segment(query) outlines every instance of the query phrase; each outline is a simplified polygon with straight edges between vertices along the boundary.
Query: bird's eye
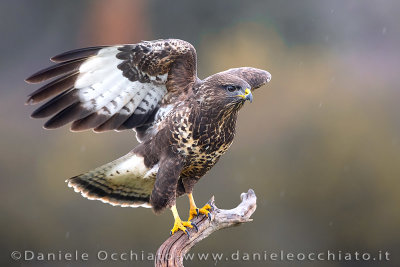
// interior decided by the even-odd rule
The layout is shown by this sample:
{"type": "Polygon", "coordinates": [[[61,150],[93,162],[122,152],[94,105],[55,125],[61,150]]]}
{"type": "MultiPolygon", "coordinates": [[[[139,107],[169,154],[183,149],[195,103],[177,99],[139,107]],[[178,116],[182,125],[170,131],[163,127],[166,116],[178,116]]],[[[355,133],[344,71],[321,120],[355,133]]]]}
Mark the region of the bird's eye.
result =
{"type": "Polygon", "coordinates": [[[237,90],[238,88],[238,87],[231,85],[226,85],[225,88],[226,86],[226,90],[230,91],[228,92],[233,92],[237,90]]]}

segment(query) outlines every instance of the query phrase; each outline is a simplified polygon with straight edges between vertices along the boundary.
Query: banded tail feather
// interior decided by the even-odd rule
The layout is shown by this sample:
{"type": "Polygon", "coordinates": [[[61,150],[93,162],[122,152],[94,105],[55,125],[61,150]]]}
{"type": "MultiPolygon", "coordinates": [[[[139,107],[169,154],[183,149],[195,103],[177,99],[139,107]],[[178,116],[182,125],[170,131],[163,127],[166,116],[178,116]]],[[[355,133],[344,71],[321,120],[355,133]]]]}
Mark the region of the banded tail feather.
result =
{"type": "Polygon", "coordinates": [[[93,200],[97,200],[114,205],[125,207],[142,207],[151,208],[150,201],[150,196],[152,192],[158,169],[157,165],[150,168],[145,166],[143,157],[131,152],[126,155],[118,159],[106,164],[86,173],[73,177],[67,180],[68,186],[73,188],[76,192],[80,193],[86,198],[93,200]]]}

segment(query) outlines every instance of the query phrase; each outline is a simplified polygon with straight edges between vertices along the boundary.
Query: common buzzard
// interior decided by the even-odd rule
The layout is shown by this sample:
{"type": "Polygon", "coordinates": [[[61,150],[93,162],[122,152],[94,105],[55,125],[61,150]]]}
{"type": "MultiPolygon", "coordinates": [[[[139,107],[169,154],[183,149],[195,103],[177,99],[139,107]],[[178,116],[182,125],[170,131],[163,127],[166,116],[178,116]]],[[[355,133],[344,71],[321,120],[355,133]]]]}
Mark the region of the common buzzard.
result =
{"type": "Polygon", "coordinates": [[[197,208],[192,195],[193,187],[202,176],[213,167],[230,146],[233,140],[238,112],[247,100],[252,101],[252,91],[270,81],[271,76],[267,71],[248,67],[230,69],[213,75],[203,80],[198,79],[196,71],[196,51],[190,43],[175,39],[166,40],[146,41],[137,44],[91,47],[69,51],[51,58],[56,64],[40,71],[25,80],[30,83],[38,83],[54,78],[53,80],[29,95],[28,104],[35,104],[44,100],[51,98],[32,113],[33,118],[51,117],[43,126],[47,129],[53,129],[71,123],[71,131],[80,131],[92,129],[96,132],[115,130],[133,129],[140,144],[124,156],[86,173],[74,177],[67,180],[68,185],[88,199],[96,199],[114,205],[133,207],[151,207],[157,214],[167,208],[171,209],[175,220],[171,235],[180,229],[188,234],[186,227],[194,227],[191,218],[202,213],[210,218],[210,206],[206,205],[202,208],[197,208]],[[184,194],[188,195],[190,202],[189,218],[186,222],[181,220],[175,206],[176,198],[184,194]]]}

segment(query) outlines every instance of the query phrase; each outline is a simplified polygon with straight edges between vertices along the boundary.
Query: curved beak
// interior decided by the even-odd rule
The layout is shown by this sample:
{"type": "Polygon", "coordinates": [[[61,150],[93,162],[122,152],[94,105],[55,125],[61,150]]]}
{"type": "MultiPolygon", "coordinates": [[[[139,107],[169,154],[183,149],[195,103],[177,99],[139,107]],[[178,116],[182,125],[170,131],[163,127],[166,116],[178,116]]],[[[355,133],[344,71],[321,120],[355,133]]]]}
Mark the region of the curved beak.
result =
{"type": "Polygon", "coordinates": [[[241,97],[245,100],[249,100],[250,102],[250,104],[253,100],[253,96],[250,89],[248,88],[247,87],[244,93],[245,94],[239,95],[236,96],[241,97]]]}
{"type": "Polygon", "coordinates": [[[245,92],[245,100],[249,100],[250,102],[251,104],[253,100],[253,96],[250,90],[251,89],[246,89],[245,92]]]}

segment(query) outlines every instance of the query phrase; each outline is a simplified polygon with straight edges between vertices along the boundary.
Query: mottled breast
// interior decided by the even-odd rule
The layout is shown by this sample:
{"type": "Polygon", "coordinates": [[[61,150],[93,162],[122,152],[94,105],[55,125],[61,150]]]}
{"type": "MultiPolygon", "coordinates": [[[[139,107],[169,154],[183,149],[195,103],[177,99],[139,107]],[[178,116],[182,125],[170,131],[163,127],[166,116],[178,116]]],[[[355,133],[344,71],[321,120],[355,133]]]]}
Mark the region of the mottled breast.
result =
{"type": "Polygon", "coordinates": [[[174,121],[175,125],[173,134],[173,138],[176,143],[178,152],[185,156],[186,160],[184,169],[180,175],[190,177],[201,177],[210,169],[211,169],[232,144],[235,132],[235,124],[236,118],[231,116],[225,117],[219,117],[212,114],[199,114],[194,106],[189,105],[174,114],[174,121]]]}

